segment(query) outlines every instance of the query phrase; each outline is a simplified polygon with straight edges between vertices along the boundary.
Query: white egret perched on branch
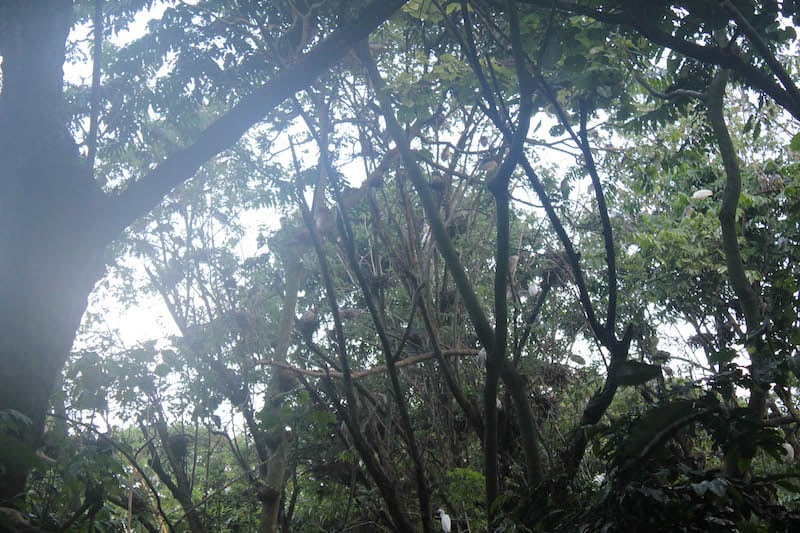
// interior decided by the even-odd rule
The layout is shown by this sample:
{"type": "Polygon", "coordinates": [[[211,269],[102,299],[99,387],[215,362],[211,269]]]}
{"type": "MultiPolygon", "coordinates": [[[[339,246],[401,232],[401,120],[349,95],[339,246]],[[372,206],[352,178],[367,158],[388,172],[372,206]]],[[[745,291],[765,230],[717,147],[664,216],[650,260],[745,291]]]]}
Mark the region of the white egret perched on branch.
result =
{"type": "Polygon", "coordinates": [[[692,200],[703,200],[712,196],[713,192],[711,190],[703,188],[696,191],[691,196],[692,200]]]}
{"type": "Polygon", "coordinates": [[[782,445],[782,446],[785,452],[786,457],[784,458],[785,462],[793,462],[795,456],[795,452],[793,447],[790,443],[786,442],[785,441],[782,445]]]}
{"type": "Polygon", "coordinates": [[[530,297],[535,297],[539,294],[540,290],[538,285],[532,281],[531,281],[528,286],[527,292],[530,297]]]}
{"type": "Polygon", "coordinates": [[[443,533],[450,533],[452,525],[451,523],[451,519],[447,513],[442,509],[438,509],[437,514],[440,519],[443,533]]]}

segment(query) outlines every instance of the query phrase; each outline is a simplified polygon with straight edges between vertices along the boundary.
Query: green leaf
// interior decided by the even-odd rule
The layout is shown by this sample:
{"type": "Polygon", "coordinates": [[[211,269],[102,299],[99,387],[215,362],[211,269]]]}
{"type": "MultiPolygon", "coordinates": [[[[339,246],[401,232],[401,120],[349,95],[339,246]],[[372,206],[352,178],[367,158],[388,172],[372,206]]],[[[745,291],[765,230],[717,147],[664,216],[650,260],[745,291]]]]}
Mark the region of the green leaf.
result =
{"type": "Polygon", "coordinates": [[[639,488],[639,492],[652,499],[660,503],[664,503],[667,499],[665,494],[663,490],[642,486],[644,487],[639,488]]]}
{"type": "Polygon", "coordinates": [[[164,378],[168,375],[170,371],[170,367],[166,364],[164,363],[160,363],[155,367],[154,372],[158,377],[164,378]]]}
{"type": "Polygon", "coordinates": [[[616,376],[617,381],[620,386],[633,386],[642,384],[652,379],[655,379],[661,376],[661,366],[648,364],[635,361],[624,361],[616,370],[616,376]]]}
{"type": "Polygon", "coordinates": [[[582,55],[572,55],[567,57],[564,61],[564,66],[569,69],[576,71],[579,71],[585,68],[586,64],[586,58],[582,55]]]}
{"type": "Polygon", "coordinates": [[[628,461],[638,461],[651,454],[662,445],[679,430],[709,412],[710,408],[708,400],[681,399],[676,401],[660,405],[643,416],[633,424],[627,438],[618,450],[615,461],[619,466],[628,461]]]}
{"type": "Polygon", "coordinates": [[[691,484],[692,489],[697,495],[701,496],[705,495],[709,491],[719,497],[724,496],[727,485],[727,483],[724,479],[716,478],[712,480],[704,480],[700,482],[691,484]]]}
{"type": "Polygon", "coordinates": [[[581,356],[576,354],[570,354],[569,359],[577,364],[581,365],[585,365],[586,364],[586,360],[581,356]]]}
{"type": "Polygon", "coordinates": [[[545,47],[544,51],[541,58],[541,64],[543,69],[552,69],[562,54],[561,44],[555,40],[550,40],[545,47]]]}
{"type": "Polygon", "coordinates": [[[0,433],[0,461],[14,470],[19,469],[25,469],[36,464],[39,460],[34,451],[22,441],[10,435],[0,433]]]}
{"type": "Polygon", "coordinates": [[[707,481],[703,481],[698,483],[692,483],[691,486],[693,491],[699,496],[704,496],[708,490],[708,486],[709,482],[707,481]]]}
{"type": "Polygon", "coordinates": [[[789,148],[793,151],[800,151],[800,133],[798,133],[793,136],[789,145],[789,148]]]}
{"type": "Polygon", "coordinates": [[[709,361],[715,364],[727,363],[733,360],[737,355],[736,351],[729,347],[725,347],[716,352],[709,354],[709,361]]]}

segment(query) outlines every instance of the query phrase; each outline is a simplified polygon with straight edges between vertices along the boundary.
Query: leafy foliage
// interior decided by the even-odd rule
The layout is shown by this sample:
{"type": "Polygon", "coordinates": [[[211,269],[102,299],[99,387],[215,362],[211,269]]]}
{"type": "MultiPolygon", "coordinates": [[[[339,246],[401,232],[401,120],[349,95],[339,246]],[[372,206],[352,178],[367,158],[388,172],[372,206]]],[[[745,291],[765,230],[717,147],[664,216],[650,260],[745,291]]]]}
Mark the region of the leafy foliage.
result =
{"type": "MultiPolygon", "coordinates": [[[[156,300],[171,331],[130,344],[107,326],[99,303],[87,313],[46,429],[44,459],[4,441],[0,449],[33,468],[24,517],[42,528],[115,531],[128,527],[200,531],[436,530],[435,508],[447,509],[455,531],[787,530],[798,517],[797,428],[800,175],[798,171],[796,66],[787,60],[798,16],[790,2],[650,2],[646,8],[630,2],[444,2],[417,0],[407,4],[333,70],[273,109],[231,149],[210,155],[201,170],[127,231],[112,247],[115,263],[97,291],[129,307],[156,300]],[[722,68],[731,70],[723,123],[736,145],[739,177],[732,170],[712,114],[712,88],[722,68]],[[724,244],[724,207],[735,206],[736,258],[724,244]],[[759,309],[749,308],[730,266],[741,266],[759,309]]],[[[216,2],[134,3],[105,8],[100,88],[79,82],[66,88],[73,136],[84,151],[96,151],[95,178],[108,195],[136,187],[135,176],[202,142],[209,125],[300,60],[353,15],[361,2],[216,2]],[[146,9],[154,12],[142,35],[118,37],[146,9]],[[85,127],[93,114],[99,125],[94,142],[85,127]]],[[[1,411],[2,437],[31,422],[14,411],[1,411]]],[[[68,59],[79,64],[92,54],[76,41],[68,59]]],[[[81,3],[76,24],[99,23],[81,3]]]]}

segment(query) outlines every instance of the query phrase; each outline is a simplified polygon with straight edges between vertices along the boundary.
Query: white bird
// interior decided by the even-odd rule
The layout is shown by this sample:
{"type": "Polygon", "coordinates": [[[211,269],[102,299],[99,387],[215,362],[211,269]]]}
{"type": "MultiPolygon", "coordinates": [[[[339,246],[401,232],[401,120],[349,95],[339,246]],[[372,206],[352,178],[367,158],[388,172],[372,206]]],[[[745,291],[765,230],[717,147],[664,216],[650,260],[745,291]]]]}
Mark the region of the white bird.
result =
{"type": "Polygon", "coordinates": [[[421,246],[426,249],[431,240],[431,229],[428,223],[424,222],[422,228],[421,246]]]}
{"type": "Polygon", "coordinates": [[[529,282],[531,283],[528,286],[528,295],[531,297],[535,297],[539,294],[539,289],[538,285],[533,282],[529,282]]]}
{"type": "Polygon", "coordinates": [[[481,348],[478,353],[477,356],[477,364],[480,369],[484,368],[485,366],[487,354],[485,348],[481,348]]]}
{"type": "Polygon", "coordinates": [[[712,191],[708,189],[699,189],[693,193],[691,198],[694,200],[702,200],[708,198],[712,196],[712,191]]]}
{"type": "Polygon", "coordinates": [[[438,509],[437,514],[440,519],[443,533],[449,533],[451,530],[451,519],[447,513],[442,509],[438,509]]]}
{"type": "Polygon", "coordinates": [[[790,444],[786,442],[782,444],[782,446],[786,454],[785,461],[787,462],[791,462],[794,460],[795,454],[794,449],[791,444],[790,444]]]}

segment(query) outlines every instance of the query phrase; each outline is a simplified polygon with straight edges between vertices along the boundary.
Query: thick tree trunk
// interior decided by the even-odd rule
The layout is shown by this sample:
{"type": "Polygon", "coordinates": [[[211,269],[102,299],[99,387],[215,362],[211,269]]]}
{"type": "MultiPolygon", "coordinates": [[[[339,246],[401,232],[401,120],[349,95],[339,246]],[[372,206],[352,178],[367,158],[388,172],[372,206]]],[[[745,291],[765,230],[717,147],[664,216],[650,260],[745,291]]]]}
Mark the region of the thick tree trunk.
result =
{"type": "Polygon", "coordinates": [[[0,427],[0,460],[4,468],[0,477],[0,502],[8,502],[23,490],[32,449],[38,446],[50,395],[71,345],[85,307],[87,296],[103,272],[102,249],[88,216],[96,212],[103,198],[82,166],[77,151],[66,127],[62,93],[62,70],[65,40],[70,26],[71,3],[63,1],[6,2],[0,9],[0,50],[3,56],[3,86],[0,98],[0,409],[17,411],[30,419],[31,424],[25,428],[0,427]]]}
{"type": "Polygon", "coordinates": [[[6,260],[4,248],[1,272],[0,324],[0,410],[15,410],[30,419],[31,425],[18,431],[0,431],[0,460],[5,468],[0,478],[0,502],[7,502],[23,490],[30,456],[25,453],[39,446],[50,394],[57,380],[85,307],[86,298],[99,274],[99,269],[94,269],[95,277],[87,274],[92,270],[84,264],[77,265],[72,272],[61,254],[32,254],[23,258],[16,254],[14,262],[6,260]],[[24,447],[17,449],[16,442],[22,443],[24,447]]]}

